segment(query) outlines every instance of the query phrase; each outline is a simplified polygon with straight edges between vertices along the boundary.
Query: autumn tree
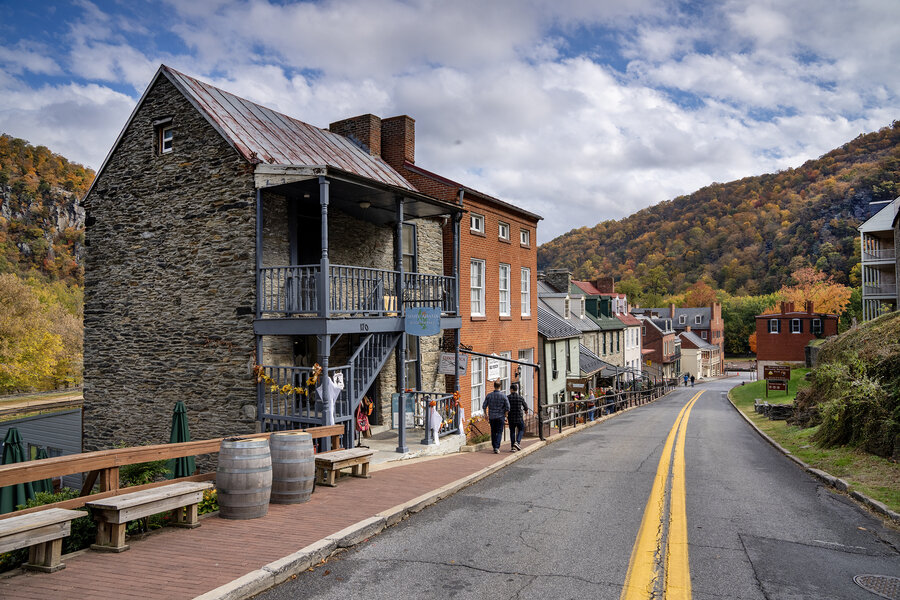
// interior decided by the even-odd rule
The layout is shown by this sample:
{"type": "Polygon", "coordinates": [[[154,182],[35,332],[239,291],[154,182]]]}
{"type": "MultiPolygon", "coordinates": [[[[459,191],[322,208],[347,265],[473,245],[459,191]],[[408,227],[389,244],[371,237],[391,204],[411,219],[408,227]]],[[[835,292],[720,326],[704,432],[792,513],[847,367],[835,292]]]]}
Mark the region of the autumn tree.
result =
{"type": "Polygon", "coordinates": [[[699,281],[687,288],[684,298],[684,307],[704,307],[711,306],[717,301],[717,294],[715,290],[704,281],[699,281]]]}
{"type": "Polygon", "coordinates": [[[805,267],[795,271],[791,275],[793,285],[783,286],[778,294],[783,300],[794,303],[797,310],[801,309],[806,301],[812,301],[817,312],[840,315],[842,314],[850,302],[852,291],[850,287],[835,282],[832,276],[826,274],[814,267],[805,267]]]}

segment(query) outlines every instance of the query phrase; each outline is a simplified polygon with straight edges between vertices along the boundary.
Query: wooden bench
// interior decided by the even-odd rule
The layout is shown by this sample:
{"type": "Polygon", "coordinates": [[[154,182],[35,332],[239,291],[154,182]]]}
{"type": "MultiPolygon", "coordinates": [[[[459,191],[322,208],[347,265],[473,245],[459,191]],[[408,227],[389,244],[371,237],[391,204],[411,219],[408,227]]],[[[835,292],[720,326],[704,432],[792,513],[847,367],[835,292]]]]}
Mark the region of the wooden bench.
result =
{"type": "Polygon", "coordinates": [[[96,543],[90,547],[95,550],[110,552],[122,552],[130,548],[125,542],[126,525],[130,521],[171,510],[176,510],[176,520],[173,526],[192,528],[199,527],[198,504],[202,498],[203,491],[213,487],[212,482],[179,482],[155,488],[124,494],[86,503],[91,509],[98,526],[96,543]]]}
{"type": "Polygon", "coordinates": [[[317,454],[315,460],[317,484],[335,487],[337,474],[342,469],[352,466],[352,477],[369,478],[369,463],[374,451],[363,448],[354,448],[317,454]]]}
{"type": "Polygon", "coordinates": [[[62,539],[70,534],[72,520],[78,518],[87,516],[87,512],[57,508],[53,508],[0,520],[0,554],[27,547],[29,548],[29,559],[23,568],[45,572],[54,572],[66,567],[61,561],[62,539]]]}

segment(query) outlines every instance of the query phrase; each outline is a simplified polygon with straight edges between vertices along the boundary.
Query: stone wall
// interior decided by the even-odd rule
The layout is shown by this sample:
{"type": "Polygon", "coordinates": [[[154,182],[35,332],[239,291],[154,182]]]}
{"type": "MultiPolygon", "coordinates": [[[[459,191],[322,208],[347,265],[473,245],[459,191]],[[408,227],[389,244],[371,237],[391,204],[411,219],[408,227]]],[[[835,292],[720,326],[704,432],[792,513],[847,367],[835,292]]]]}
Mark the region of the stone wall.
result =
{"type": "Polygon", "coordinates": [[[180,400],[186,403],[192,438],[200,439],[255,431],[256,392],[250,369],[255,346],[252,324],[255,299],[255,194],[251,165],[244,161],[163,75],[147,94],[85,202],[86,221],[84,450],[106,449],[120,442],[130,445],[168,442],[173,405],[180,400]],[[173,152],[158,153],[153,121],[171,117],[174,128],[173,152]]]}

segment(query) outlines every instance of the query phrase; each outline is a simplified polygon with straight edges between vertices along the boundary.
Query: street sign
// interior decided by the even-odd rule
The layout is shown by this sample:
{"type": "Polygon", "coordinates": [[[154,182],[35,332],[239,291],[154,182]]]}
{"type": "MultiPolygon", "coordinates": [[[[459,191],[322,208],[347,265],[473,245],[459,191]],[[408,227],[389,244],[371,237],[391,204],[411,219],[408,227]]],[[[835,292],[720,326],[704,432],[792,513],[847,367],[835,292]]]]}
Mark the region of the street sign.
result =
{"type": "Polygon", "coordinates": [[[790,380],[791,366],[764,366],[764,380],[788,381],[790,380]]]}
{"type": "Polygon", "coordinates": [[[767,380],[767,391],[783,391],[787,392],[788,388],[788,382],[784,381],[767,380]]]}
{"type": "MultiPolygon", "coordinates": [[[[440,355],[438,374],[455,375],[455,369],[454,360],[455,354],[445,352],[440,355]]],[[[460,376],[465,376],[467,373],[467,369],[468,355],[464,354],[459,354],[459,372],[460,376]]]]}
{"type": "Polygon", "coordinates": [[[501,371],[500,366],[500,361],[496,359],[489,358],[487,361],[487,381],[494,381],[500,378],[501,371]]]}
{"type": "Polygon", "coordinates": [[[587,393],[587,379],[576,379],[578,380],[569,379],[566,383],[566,392],[587,393]]]}
{"type": "Polygon", "coordinates": [[[435,335],[440,332],[440,323],[441,309],[433,307],[412,307],[407,309],[404,325],[405,332],[410,335],[423,337],[435,335]]]}

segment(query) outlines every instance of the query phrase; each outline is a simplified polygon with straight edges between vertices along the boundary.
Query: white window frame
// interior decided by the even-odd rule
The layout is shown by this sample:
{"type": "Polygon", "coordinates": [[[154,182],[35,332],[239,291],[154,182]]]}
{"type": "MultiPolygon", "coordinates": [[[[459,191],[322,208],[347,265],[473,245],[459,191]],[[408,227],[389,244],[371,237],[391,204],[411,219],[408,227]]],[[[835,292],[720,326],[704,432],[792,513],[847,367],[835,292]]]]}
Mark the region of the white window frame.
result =
{"type": "Polygon", "coordinates": [[[471,415],[483,414],[482,404],[485,396],[485,379],[484,358],[479,356],[472,356],[470,369],[471,377],[471,399],[472,403],[471,410],[471,415]]]}
{"type": "Polygon", "coordinates": [[[802,333],[802,324],[801,319],[793,318],[795,319],[791,319],[791,333],[802,333]]]}
{"type": "Polygon", "coordinates": [[[172,153],[174,146],[174,126],[170,125],[165,125],[160,127],[159,134],[160,135],[159,142],[160,154],[172,153]]]}
{"type": "Polygon", "coordinates": [[[503,222],[498,222],[498,235],[500,240],[509,241],[510,237],[510,224],[503,222]]]}
{"type": "Polygon", "coordinates": [[[498,271],[499,309],[499,316],[511,316],[511,300],[510,296],[511,282],[511,265],[500,262],[498,271]]]}
{"type": "MultiPolygon", "coordinates": [[[[500,367],[500,375],[499,379],[501,383],[501,391],[507,395],[509,392],[511,380],[511,371],[510,367],[511,363],[501,360],[499,361],[500,367]]],[[[510,351],[496,353],[499,357],[504,358],[511,359],[511,351],[510,351]]]]}
{"type": "Polygon", "coordinates": [[[485,216],[474,213],[470,213],[470,231],[478,233],[483,234],[485,230],[485,216]]]}
{"type": "Polygon", "coordinates": [[[530,299],[530,268],[522,267],[521,272],[521,316],[531,316],[530,307],[531,304],[530,299]]]}
{"type": "Polygon", "coordinates": [[[686,324],[686,315],[679,315],[678,320],[679,324],[686,324]]]}
{"type": "Polygon", "coordinates": [[[768,324],[768,333],[772,334],[776,334],[780,333],[780,321],[777,319],[769,319],[768,324]]]}
{"type": "Polygon", "coordinates": [[[470,312],[471,316],[485,316],[485,261],[480,259],[470,259],[470,312]]]}
{"type": "Polygon", "coordinates": [[[702,322],[702,315],[696,315],[695,318],[695,324],[701,324],[702,322]]]}
{"type": "Polygon", "coordinates": [[[811,322],[811,333],[815,334],[819,334],[823,333],[823,329],[822,320],[818,318],[814,318],[811,322]]]}
{"type": "Polygon", "coordinates": [[[702,332],[701,330],[701,337],[703,340],[707,340],[707,331],[703,330],[702,332]]]}
{"type": "Polygon", "coordinates": [[[520,246],[530,247],[530,231],[526,229],[520,229],[520,246]]]}

